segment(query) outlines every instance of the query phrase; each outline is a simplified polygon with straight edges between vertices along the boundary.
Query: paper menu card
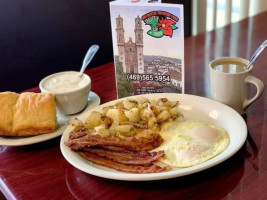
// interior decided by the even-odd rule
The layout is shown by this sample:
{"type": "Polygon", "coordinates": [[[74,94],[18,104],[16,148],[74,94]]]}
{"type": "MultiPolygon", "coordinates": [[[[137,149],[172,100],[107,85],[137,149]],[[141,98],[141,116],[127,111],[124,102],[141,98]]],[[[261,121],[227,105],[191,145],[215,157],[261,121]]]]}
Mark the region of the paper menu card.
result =
{"type": "Polygon", "coordinates": [[[155,93],[184,93],[184,39],[183,16],[183,6],[174,4],[148,3],[124,3],[126,2],[110,2],[110,7],[112,34],[113,44],[114,60],[116,75],[117,94],[119,98],[129,96],[140,94],[155,93]]]}

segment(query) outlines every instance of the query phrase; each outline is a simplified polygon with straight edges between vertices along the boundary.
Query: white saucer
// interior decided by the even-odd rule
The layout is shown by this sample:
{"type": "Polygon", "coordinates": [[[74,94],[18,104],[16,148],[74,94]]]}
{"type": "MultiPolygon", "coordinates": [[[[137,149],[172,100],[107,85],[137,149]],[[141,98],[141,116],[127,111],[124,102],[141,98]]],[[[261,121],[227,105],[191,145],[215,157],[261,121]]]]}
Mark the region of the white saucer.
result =
{"type": "Polygon", "coordinates": [[[96,107],[100,104],[100,100],[99,96],[95,93],[91,91],[88,98],[88,103],[85,109],[77,114],[65,116],[58,113],[57,114],[57,120],[58,128],[52,133],[44,134],[35,136],[23,137],[12,137],[0,136],[0,145],[7,146],[20,146],[32,144],[52,139],[63,134],[63,133],[67,127],[66,122],[71,118],[76,117],[92,108],[96,107]]]}

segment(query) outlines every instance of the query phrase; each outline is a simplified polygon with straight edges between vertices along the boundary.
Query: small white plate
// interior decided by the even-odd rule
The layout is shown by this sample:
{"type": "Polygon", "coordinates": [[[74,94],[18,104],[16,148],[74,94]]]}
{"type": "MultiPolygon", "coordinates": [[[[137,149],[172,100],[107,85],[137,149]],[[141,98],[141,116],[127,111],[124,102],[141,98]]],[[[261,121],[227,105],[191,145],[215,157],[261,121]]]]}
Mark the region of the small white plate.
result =
{"type": "Polygon", "coordinates": [[[0,145],[7,146],[20,146],[32,144],[52,139],[58,136],[62,135],[62,134],[65,130],[67,127],[66,122],[71,118],[72,118],[76,117],[84,112],[88,111],[88,110],[97,106],[100,104],[100,100],[99,96],[95,93],[91,91],[88,98],[88,103],[85,109],[79,113],[72,115],[65,116],[58,113],[57,114],[57,119],[58,127],[55,132],[51,133],[34,136],[22,137],[12,137],[0,136],[0,145]]]}
{"type": "MultiPolygon", "coordinates": [[[[136,174],[120,172],[118,171],[90,163],[81,157],[63,143],[68,140],[69,134],[74,127],[68,126],[61,138],[60,147],[63,155],[67,161],[75,167],[87,173],[97,176],[111,179],[122,180],[141,181],[167,179],[182,176],[194,173],[207,169],[224,161],[237,152],[243,145],[247,137],[247,128],[244,119],[235,111],[231,108],[225,105],[207,98],[184,94],[161,93],[159,94],[153,94],[141,95],[151,99],[158,99],[164,97],[168,98],[170,100],[177,100],[181,103],[179,107],[180,111],[186,118],[207,123],[213,124],[222,128],[229,134],[230,140],[230,144],[224,152],[213,158],[203,163],[191,167],[171,170],[167,172],[144,174],[136,174]]],[[[103,104],[79,116],[83,123],[92,111],[101,111],[103,107],[110,105],[122,100],[121,99],[103,104]]]]}

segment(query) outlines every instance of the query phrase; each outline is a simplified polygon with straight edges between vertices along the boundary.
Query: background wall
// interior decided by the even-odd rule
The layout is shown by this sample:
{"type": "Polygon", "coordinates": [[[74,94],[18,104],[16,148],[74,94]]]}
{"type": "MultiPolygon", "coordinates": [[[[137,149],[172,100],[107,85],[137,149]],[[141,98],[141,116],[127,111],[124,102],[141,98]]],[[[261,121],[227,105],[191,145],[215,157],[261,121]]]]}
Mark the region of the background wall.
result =
{"type": "MultiPolygon", "coordinates": [[[[79,70],[84,56],[90,45],[95,44],[99,44],[100,48],[89,67],[94,67],[108,62],[113,61],[113,56],[110,19],[109,6],[109,0],[36,0],[0,0],[0,92],[5,91],[14,91],[18,92],[38,85],[39,81],[44,77],[52,73],[69,70],[79,70]]],[[[189,17],[190,0],[187,0],[185,10],[189,17]]],[[[189,22],[186,25],[185,36],[190,34],[190,27],[189,22]]],[[[166,0],[162,2],[173,3],[181,3],[184,1],[174,0],[166,0]]],[[[190,21],[187,16],[185,20],[190,21]]]]}

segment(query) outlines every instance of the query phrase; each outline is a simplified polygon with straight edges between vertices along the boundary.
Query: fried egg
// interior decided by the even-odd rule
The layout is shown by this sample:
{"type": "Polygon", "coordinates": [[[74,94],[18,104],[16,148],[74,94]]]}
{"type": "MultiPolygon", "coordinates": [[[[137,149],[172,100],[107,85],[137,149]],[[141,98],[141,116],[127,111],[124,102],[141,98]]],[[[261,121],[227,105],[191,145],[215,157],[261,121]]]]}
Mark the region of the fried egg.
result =
{"type": "Polygon", "coordinates": [[[192,122],[188,121],[186,122],[169,122],[164,124],[160,132],[161,136],[164,140],[160,147],[156,148],[155,151],[164,150],[165,156],[160,159],[161,162],[171,166],[181,168],[193,166],[204,162],[216,156],[221,153],[226,149],[230,142],[229,136],[223,129],[213,125],[205,123],[199,122],[192,122]]]}

